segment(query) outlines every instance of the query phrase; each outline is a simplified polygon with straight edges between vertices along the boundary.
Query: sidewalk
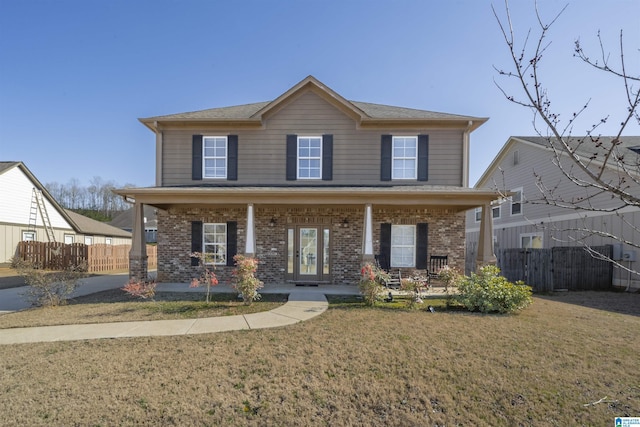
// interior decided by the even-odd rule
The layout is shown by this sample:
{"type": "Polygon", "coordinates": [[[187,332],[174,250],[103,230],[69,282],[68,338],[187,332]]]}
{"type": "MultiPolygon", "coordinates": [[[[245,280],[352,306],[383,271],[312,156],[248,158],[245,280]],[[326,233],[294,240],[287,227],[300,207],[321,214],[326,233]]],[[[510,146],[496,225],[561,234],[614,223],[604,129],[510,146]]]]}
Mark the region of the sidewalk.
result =
{"type": "MultiPolygon", "coordinates": [[[[325,294],[359,294],[356,286],[331,285],[314,287],[298,287],[292,284],[266,286],[260,293],[284,293],[289,294],[288,302],[272,311],[242,315],[195,319],[102,323],[22,328],[0,329],[0,344],[11,344],[109,338],[201,334],[227,331],[279,327],[293,324],[310,319],[326,311],[328,304],[325,294]]],[[[125,274],[90,277],[85,280],[72,296],[84,295],[124,286],[129,276],[125,274]]],[[[27,308],[30,306],[21,294],[26,290],[22,288],[0,289],[0,314],[27,308]]],[[[162,283],[157,286],[157,292],[203,292],[203,288],[190,288],[186,283],[162,283]]],[[[211,292],[235,292],[228,286],[215,286],[211,292]]]]}

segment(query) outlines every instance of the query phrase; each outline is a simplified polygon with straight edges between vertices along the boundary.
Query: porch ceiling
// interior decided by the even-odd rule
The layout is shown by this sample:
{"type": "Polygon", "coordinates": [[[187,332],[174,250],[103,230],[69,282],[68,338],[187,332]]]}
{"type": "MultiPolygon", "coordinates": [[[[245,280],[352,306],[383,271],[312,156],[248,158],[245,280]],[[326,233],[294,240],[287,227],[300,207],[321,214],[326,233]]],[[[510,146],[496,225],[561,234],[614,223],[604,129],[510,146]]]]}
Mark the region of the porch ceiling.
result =
{"type": "Polygon", "coordinates": [[[114,190],[115,193],[138,202],[163,209],[183,205],[198,206],[227,205],[246,205],[250,203],[257,205],[361,205],[370,204],[374,205],[443,208],[463,211],[489,203],[499,197],[498,193],[492,190],[442,186],[409,186],[363,187],[350,186],[342,187],[319,186],[313,187],[294,186],[262,187],[235,187],[231,186],[221,187],[203,187],[164,187],[126,188],[114,190]]]}

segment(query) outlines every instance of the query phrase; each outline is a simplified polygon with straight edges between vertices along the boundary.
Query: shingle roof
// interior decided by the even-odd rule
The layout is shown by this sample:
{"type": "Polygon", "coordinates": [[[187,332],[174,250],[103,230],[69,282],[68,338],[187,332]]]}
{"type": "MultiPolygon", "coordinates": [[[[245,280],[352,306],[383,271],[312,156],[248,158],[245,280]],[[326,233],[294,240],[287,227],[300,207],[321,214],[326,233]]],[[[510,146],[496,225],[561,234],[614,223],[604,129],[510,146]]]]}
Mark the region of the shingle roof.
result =
{"type": "Polygon", "coordinates": [[[98,221],[92,219],[69,210],[65,209],[66,213],[78,228],[78,231],[83,234],[103,235],[104,236],[122,237],[131,238],[131,233],[105,223],[98,221]]]}
{"type": "Polygon", "coordinates": [[[10,161],[0,161],[0,174],[20,164],[20,162],[10,161]]]}
{"type": "MultiPolygon", "coordinates": [[[[615,137],[611,136],[599,136],[595,137],[583,136],[573,136],[568,139],[569,145],[577,148],[577,153],[583,156],[588,155],[598,155],[602,154],[610,148],[611,144],[615,137]],[[584,143],[579,143],[584,140],[584,143]]],[[[621,136],[619,148],[631,148],[640,145],[640,136],[621,136]]],[[[522,140],[546,147],[549,147],[549,138],[536,136],[515,136],[514,138],[522,140]]]]}
{"type": "MultiPolygon", "coordinates": [[[[109,223],[111,225],[123,229],[130,230],[133,228],[134,222],[135,208],[131,208],[115,216],[109,223]]],[[[143,209],[145,220],[146,218],[145,228],[157,228],[157,209],[151,206],[145,205],[143,209]]]]}

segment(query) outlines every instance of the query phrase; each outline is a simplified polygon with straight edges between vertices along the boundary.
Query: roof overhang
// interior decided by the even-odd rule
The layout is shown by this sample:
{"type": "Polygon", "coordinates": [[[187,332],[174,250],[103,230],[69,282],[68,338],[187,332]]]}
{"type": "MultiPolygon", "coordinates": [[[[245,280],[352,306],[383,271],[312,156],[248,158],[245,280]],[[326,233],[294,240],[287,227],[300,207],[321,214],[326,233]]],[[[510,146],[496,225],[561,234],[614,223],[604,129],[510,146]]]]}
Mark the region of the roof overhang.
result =
{"type": "Polygon", "coordinates": [[[127,188],[114,190],[115,193],[138,202],[164,209],[181,206],[221,206],[254,204],[255,205],[287,205],[291,206],[334,205],[363,205],[367,204],[402,207],[416,207],[449,209],[458,212],[485,205],[501,197],[496,191],[485,189],[475,189],[459,187],[431,186],[360,187],[288,187],[163,187],[127,188]]]}

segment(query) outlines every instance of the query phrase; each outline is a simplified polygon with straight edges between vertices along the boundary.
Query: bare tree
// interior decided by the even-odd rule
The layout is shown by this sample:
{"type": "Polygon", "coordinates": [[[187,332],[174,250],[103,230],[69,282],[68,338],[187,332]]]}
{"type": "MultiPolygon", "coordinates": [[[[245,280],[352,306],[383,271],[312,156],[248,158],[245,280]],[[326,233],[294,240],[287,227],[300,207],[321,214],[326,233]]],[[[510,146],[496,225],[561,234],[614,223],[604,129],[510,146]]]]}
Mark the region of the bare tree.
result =
{"type": "MultiPolygon", "coordinates": [[[[509,102],[532,110],[533,116],[533,126],[537,135],[544,138],[553,155],[555,165],[561,170],[562,174],[575,188],[575,197],[569,197],[559,191],[557,183],[548,183],[539,175],[534,175],[541,196],[538,202],[573,210],[606,212],[617,215],[625,222],[622,210],[629,207],[640,208],[640,158],[637,147],[631,147],[625,141],[625,134],[631,125],[640,123],[640,70],[630,70],[625,54],[623,32],[619,32],[619,45],[613,61],[598,30],[597,37],[599,44],[598,58],[593,58],[584,49],[579,39],[574,42],[574,56],[587,67],[600,71],[602,76],[617,79],[623,92],[619,103],[625,107],[619,117],[611,117],[609,112],[604,112],[599,120],[584,127],[580,136],[573,135],[590,106],[590,99],[578,101],[576,110],[566,116],[556,109],[544,80],[548,74],[543,73],[543,63],[551,43],[548,39],[550,30],[566,9],[566,5],[552,20],[546,22],[542,19],[536,3],[537,30],[530,29],[517,41],[508,1],[504,0],[506,15],[501,18],[495,8],[492,8],[509,51],[511,60],[508,69],[496,68],[497,73],[508,82],[514,80],[516,88],[514,94],[505,89],[504,80],[496,84],[509,102]],[[606,137],[599,133],[607,122],[617,123],[613,133],[606,137]]],[[[631,271],[630,267],[610,259],[592,248],[588,243],[588,236],[602,236],[636,248],[640,247],[638,242],[610,231],[589,228],[585,220],[584,225],[573,229],[576,242],[582,244],[593,256],[615,262],[621,268],[631,271]]],[[[626,228],[640,234],[640,225],[626,221],[626,228]]],[[[551,66],[549,73],[560,72],[551,66]]]]}

